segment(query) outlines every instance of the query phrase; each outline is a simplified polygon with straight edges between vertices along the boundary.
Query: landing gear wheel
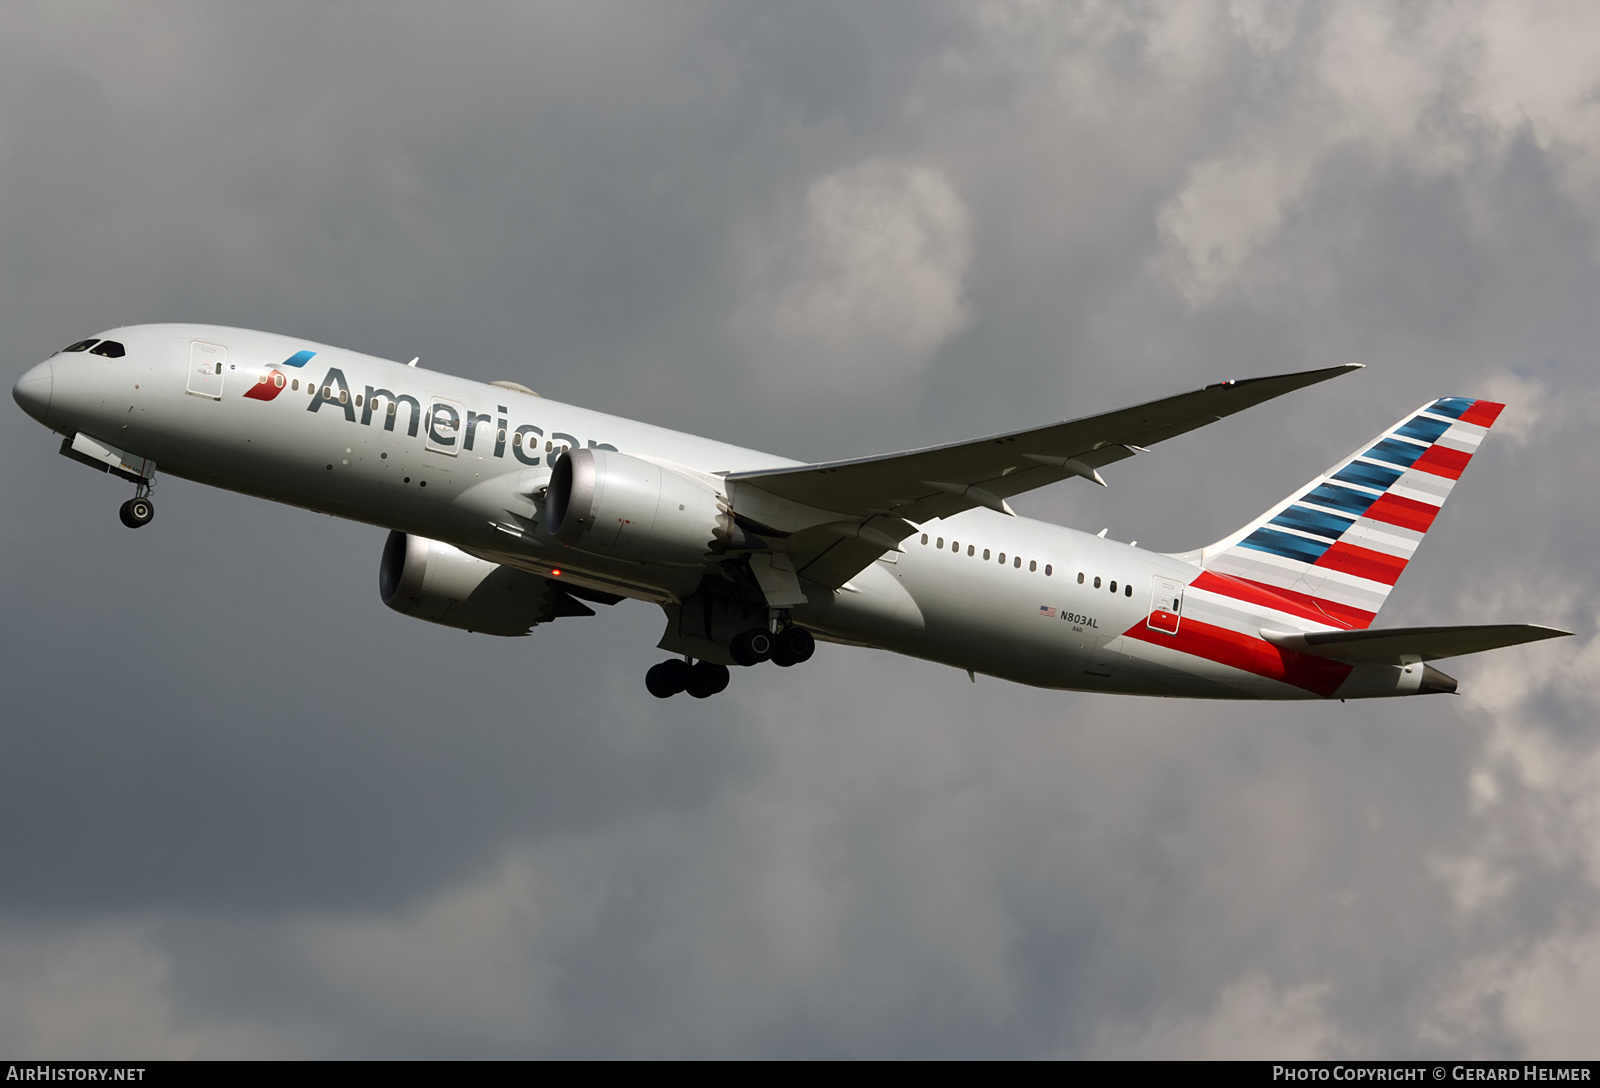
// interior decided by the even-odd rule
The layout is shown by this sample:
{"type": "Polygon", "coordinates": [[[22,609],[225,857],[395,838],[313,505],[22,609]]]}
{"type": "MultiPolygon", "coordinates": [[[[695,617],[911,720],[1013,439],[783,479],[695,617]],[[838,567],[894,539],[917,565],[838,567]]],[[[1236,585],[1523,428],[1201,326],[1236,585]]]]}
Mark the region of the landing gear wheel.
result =
{"type": "Polygon", "coordinates": [[[752,628],[741,633],[733,638],[730,644],[730,652],[736,663],[742,666],[754,666],[768,659],[773,654],[774,638],[763,628],[752,628]]]}
{"type": "Polygon", "coordinates": [[[146,497],[136,497],[125,502],[119,509],[119,518],[126,527],[133,528],[140,528],[152,520],[154,513],[153,503],[146,497]]]}
{"type": "Polygon", "coordinates": [[[771,657],[772,662],[781,667],[788,667],[807,661],[815,652],[815,640],[809,631],[803,628],[791,626],[783,630],[776,636],[771,657]]]}
{"type": "Polygon", "coordinates": [[[691,674],[691,667],[681,659],[670,659],[651,667],[647,672],[645,681],[647,689],[654,697],[665,699],[686,690],[691,674]]]}
{"type": "Polygon", "coordinates": [[[726,666],[700,660],[688,669],[688,681],[686,689],[690,696],[697,699],[704,699],[725,689],[729,685],[730,673],[726,666]]]}

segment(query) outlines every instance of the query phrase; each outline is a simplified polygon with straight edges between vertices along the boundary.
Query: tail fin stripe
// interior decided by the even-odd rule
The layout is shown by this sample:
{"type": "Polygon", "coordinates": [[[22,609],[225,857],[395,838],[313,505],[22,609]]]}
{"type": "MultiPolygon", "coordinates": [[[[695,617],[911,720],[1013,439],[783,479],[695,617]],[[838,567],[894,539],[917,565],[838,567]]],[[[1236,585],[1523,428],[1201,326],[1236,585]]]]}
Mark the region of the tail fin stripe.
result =
{"type": "Polygon", "coordinates": [[[1306,500],[1331,508],[1358,515],[1365,513],[1376,502],[1381,502],[1383,498],[1366,492],[1330,483],[1321,483],[1306,495],[1306,500]]]}
{"type": "Polygon", "coordinates": [[[1459,478],[1471,457],[1471,454],[1435,444],[1412,465],[1415,469],[1454,480],[1459,478]]]}
{"type": "Polygon", "coordinates": [[[1380,608],[1392,587],[1329,568],[1316,567],[1257,551],[1242,548],[1230,554],[1227,575],[1293,599],[1306,601],[1312,607],[1324,609],[1330,614],[1365,626],[1380,608]]]}
{"type": "Polygon", "coordinates": [[[1244,578],[1203,571],[1192,583],[1191,588],[1209,592],[1226,599],[1241,600],[1314,622],[1335,626],[1366,628],[1372,619],[1372,614],[1343,608],[1313,598],[1306,594],[1270,586],[1244,578]]]}
{"type": "Polygon", "coordinates": [[[1451,421],[1432,418],[1422,414],[1418,414],[1396,429],[1392,434],[1415,439],[1431,446],[1451,425],[1451,421]]]}
{"type": "Polygon", "coordinates": [[[1407,471],[1400,481],[1390,488],[1389,493],[1412,499],[1435,506],[1442,506],[1454,485],[1455,480],[1427,472],[1415,469],[1407,471]]]}
{"type": "Polygon", "coordinates": [[[1313,563],[1330,547],[1330,542],[1313,540],[1262,526],[1241,542],[1241,546],[1305,563],[1313,563]]]}
{"type": "Polygon", "coordinates": [[[1384,523],[1363,520],[1353,532],[1345,536],[1344,540],[1348,543],[1405,559],[1411,558],[1424,537],[1423,533],[1384,523]]]}
{"type": "Polygon", "coordinates": [[[1470,425],[1456,424],[1436,444],[1471,454],[1475,453],[1488,432],[1485,428],[1470,425]]]}
{"type": "Polygon", "coordinates": [[[1361,607],[1370,613],[1376,614],[1393,588],[1392,584],[1326,566],[1310,566],[1293,585],[1319,599],[1331,600],[1349,606],[1361,607]]]}
{"type": "Polygon", "coordinates": [[[1328,568],[1392,586],[1409,560],[1409,556],[1402,558],[1340,542],[1332,545],[1317,562],[1315,566],[1328,568]]]}
{"type": "MultiPolygon", "coordinates": [[[[1503,406],[1464,398],[1441,398],[1414,411],[1359,450],[1227,538],[1201,551],[1202,565],[1209,573],[1292,599],[1335,621],[1367,628],[1439,513],[1454,485],[1503,406]]],[[[1225,582],[1216,592],[1228,593],[1225,582]]]]}
{"type": "Polygon", "coordinates": [[[1297,503],[1283,511],[1268,524],[1272,526],[1292,528],[1324,537],[1331,541],[1339,539],[1354,523],[1355,519],[1341,516],[1308,507],[1297,503]]]}
{"type": "Polygon", "coordinates": [[[1474,404],[1473,400],[1468,398],[1449,397],[1439,399],[1431,406],[1427,410],[1435,414],[1459,418],[1474,404]]]}
{"type": "Polygon", "coordinates": [[[1402,468],[1408,468],[1427,452],[1428,447],[1392,438],[1388,438],[1368,450],[1363,457],[1393,465],[1402,468]]]}
{"type": "Polygon", "coordinates": [[[1331,478],[1380,492],[1387,490],[1401,477],[1402,471],[1360,461],[1352,461],[1331,478]]]}
{"type": "Polygon", "coordinates": [[[1295,591],[1322,602],[1326,606],[1336,605],[1347,610],[1359,610],[1371,616],[1379,611],[1393,587],[1384,583],[1374,582],[1328,568],[1316,568],[1316,576],[1297,580],[1295,591]]]}
{"type": "Polygon", "coordinates": [[[1437,506],[1387,493],[1368,508],[1364,516],[1370,520],[1389,524],[1424,533],[1428,530],[1441,509],[1437,506]]]}
{"type": "Polygon", "coordinates": [[[1463,412],[1459,418],[1462,423],[1468,423],[1488,428],[1495,422],[1506,405],[1481,400],[1474,402],[1469,410],[1463,412]]]}

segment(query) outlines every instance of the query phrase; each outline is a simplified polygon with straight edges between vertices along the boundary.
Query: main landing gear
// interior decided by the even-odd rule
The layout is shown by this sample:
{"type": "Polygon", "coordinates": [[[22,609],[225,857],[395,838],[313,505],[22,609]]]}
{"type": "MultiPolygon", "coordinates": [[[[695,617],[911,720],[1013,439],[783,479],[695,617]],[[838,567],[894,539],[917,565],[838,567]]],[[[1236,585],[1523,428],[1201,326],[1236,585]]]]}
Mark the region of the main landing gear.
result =
{"type": "Polygon", "coordinates": [[[699,660],[691,665],[687,660],[674,658],[660,663],[647,670],[646,687],[653,696],[664,699],[685,691],[693,698],[704,699],[723,690],[728,686],[730,675],[727,666],[699,660]]]}
{"type": "MultiPolygon", "coordinates": [[[[815,639],[807,629],[788,625],[774,634],[763,628],[753,628],[740,633],[730,643],[730,654],[740,666],[753,666],[769,660],[781,667],[789,667],[809,659],[815,651],[815,639]]],[[[726,666],[702,660],[691,664],[688,660],[676,658],[659,663],[648,670],[645,679],[647,688],[654,697],[665,699],[684,691],[699,700],[724,690],[728,686],[730,674],[726,666]]]]}
{"type": "Polygon", "coordinates": [[[736,635],[729,647],[735,662],[742,666],[753,666],[768,660],[781,667],[789,667],[808,660],[815,651],[815,639],[804,627],[788,626],[773,634],[762,628],[753,628],[736,635]]]}
{"type": "Polygon", "coordinates": [[[119,509],[119,518],[127,528],[138,528],[147,524],[153,519],[154,513],[153,503],[149,496],[150,488],[149,483],[141,483],[135,496],[121,505],[119,509]]]}

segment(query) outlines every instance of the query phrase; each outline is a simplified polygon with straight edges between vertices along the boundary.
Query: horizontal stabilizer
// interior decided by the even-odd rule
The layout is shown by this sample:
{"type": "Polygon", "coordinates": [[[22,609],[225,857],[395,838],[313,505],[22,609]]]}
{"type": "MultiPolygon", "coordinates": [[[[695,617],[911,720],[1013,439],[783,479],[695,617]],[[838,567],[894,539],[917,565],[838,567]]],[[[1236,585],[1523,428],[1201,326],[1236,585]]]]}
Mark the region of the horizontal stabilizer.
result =
{"type": "Polygon", "coordinates": [[[1262,638],[1280,648],[1351,664],[1379,664],[1402,665],[1441,659],[1568,635],[1571,633],[1538,625],[1502,624],[1306,632],[1261,629],[1262,638]]]}

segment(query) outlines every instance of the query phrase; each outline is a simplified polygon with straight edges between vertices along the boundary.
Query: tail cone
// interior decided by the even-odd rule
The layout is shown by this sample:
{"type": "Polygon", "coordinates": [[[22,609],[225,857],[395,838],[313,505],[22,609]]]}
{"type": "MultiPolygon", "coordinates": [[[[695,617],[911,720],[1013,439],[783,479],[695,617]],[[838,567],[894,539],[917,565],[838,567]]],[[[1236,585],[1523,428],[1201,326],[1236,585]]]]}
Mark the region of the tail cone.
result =
{"type": "Polygon", "coordinates": [[[1448,693],[1457,693],[1458,683],[1454,678],[1434,668],[1430,665],[1424,665],[1424,670],[1417,694],[1448,693]]]}

